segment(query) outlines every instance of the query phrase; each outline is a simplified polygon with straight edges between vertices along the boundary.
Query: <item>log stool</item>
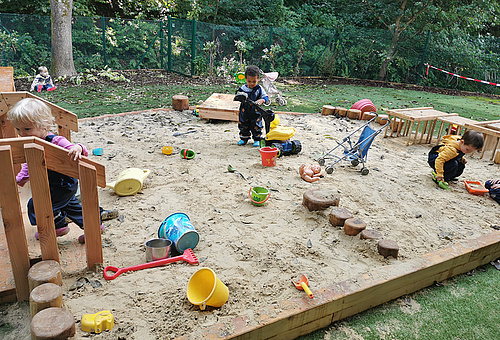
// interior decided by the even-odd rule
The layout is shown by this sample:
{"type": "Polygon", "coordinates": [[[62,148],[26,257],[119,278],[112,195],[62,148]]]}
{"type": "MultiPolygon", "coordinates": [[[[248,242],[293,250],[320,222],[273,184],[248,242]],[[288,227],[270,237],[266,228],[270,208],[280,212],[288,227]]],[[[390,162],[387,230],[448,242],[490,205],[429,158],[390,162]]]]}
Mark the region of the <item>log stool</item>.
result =
{"type": "Polygon", "coordinates": [[[31,291],[36,287],[44,283],[53,283],[57,285],[62,285],[62,280],[61,269],[60,265],[57,261],[53,260],[45,260],[35,264],[29,269],[28,274],[29,289],[31,291]]]}
{"type": "Polygon", "coordinates": [[[360,119],[365,120],[370,120],[376,116],[376,113],[374,112],[362,112],[361,117],[360,119]]]}
{"type": "Polygon", "coordinates": [[[66,309],[55,307],[51,307],[41,311],[34,316],[31,322],[31,335],[33,340],[51,339],[62,340],[75,335],[75,322],[72,314],[66,309]]]}
{"type": "Polygon", "coordinates": [[[324,105],[322,108],[321,116],[322,115],[330,115],[334,114],[335,110],[335,107],[330,105],[324,105]]]}
{"type": "Polygon", "coordinates": [[[327,208],[331,206],[338,206],[340,199],[339,195],[335,192],[330,190],[324,189],[310,189],[303,194],[303,205],[311,211],[322,210],[327,208]]]}
{"type": "Polygon", "coordinates": [[[189,99],[187,96],[181,95],[174,95],[172,98],[172,108],[177,111],[189,110],[189,99]]]}
{"type": "Polygon", "coordinates": [[[388,119],[388,115],[386,114],[379,114],[376,120],[376,124],[377,123],[381,125],[385,125],[387,123],[388,119]],[[386,120],[387,118],[387,122],[386,120]]]}
{"type": "Polygon", "coordinates": [[[341,107],[336,107],[336,112],[334,113],[340,117],[345,117],[347,114],[348,109],[341,107]]]}
{"type": "Polygon", "coordinates": [[[380,239],[384,236],[379,232],[375,230],[369,229],[364,229],[360,234],[360,239],[376,239],[374,240],[380,239]]]}
{"type": "Polygon", "coordinates": [[[52,283],[45,283],[36,287],[31,291],[29,300],[30,304],[30,310],[32,319],[39,311],[51,307],[62,307],[62,289],[59,285],[52,283]]]}
{"type": "Polygon", "coordinates": [[[361,220],[357,218],[349,218],[351,219],[346,219],[344,223],[344,230],[345,234],[351,236],[355,236],[365,229],[366,227],[366,223],[361,220]]]}
{"type": "Polygon", "coordinates": [[[380,240],[378,243],[378,253],[386,258],[390,256],[397,258],[399,249],[399,247],[396,241],[385,239],[387,240],[380,240]]]}
{"type": "Polygon", "coordinates": [[[334,226],[339,226],[343,227],[344,225],[345,220],[349,219],[353,217],[352,213],[348,210],[344,208],[340,207],[334,207],[331,212],[330,215],[329,219],[330,223],[334,226]]]}
{"type": "Polygon", "coordinates": [[[347,117],[351,119],[360,119],[361,115],[361,111],[357,109],[349,109],[347,112],[347,117]]]}

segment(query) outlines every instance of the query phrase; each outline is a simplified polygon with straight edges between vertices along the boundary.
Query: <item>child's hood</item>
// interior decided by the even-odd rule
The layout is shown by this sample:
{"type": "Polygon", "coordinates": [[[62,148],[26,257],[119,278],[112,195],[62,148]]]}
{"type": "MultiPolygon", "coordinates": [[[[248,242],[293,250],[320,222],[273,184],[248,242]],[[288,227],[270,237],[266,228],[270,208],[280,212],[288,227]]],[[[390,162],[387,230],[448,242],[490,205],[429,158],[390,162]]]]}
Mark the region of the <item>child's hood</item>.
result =
{"type": "Polygon", "coordinates": [[[442,137],[442,144],[453,147],[457,149],[461,149],[460,148],[459,140],[461,140],[461,136],[457,135],[446,135],[442,137]]]}

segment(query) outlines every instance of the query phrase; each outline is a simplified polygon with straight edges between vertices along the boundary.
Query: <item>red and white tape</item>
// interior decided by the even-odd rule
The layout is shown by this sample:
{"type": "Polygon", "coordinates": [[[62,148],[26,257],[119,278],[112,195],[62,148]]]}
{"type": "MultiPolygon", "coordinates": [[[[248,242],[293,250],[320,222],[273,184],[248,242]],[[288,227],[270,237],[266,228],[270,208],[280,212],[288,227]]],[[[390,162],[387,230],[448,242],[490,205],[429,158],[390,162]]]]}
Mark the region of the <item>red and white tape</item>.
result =
{"type": "Polygon", "coordinates": [[[451,72],[447,71],[441,69],[428,64],[428,63],[423,64],[427,66],[426,76],[429,72],[429,68],[432,68],[450,75],[463,79],[479,82],[481,83],[495,86],[500,87],[500,84],[495,83],[483,80],[480,80],[462,76],[451,72]]]}

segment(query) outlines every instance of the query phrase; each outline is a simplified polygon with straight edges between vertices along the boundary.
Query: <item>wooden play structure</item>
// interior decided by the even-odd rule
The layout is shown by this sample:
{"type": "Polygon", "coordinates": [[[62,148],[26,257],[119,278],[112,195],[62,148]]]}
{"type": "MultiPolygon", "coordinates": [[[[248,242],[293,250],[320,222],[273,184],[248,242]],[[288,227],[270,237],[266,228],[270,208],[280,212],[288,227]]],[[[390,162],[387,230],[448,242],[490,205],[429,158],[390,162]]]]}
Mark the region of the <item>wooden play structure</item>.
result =
{"type": "Polygon", "coordinates": [[[13,67],[0,67],[0,92],[13,92],[15,91],[14,74],[13,67]]]}
{"type": "Polygon", "coordinates": [[[58,128],[58,135],[66,137],[69,140],[71,140],[71,131],[78,132],[78,119],[76,115],[71,112],[34,95],[28,92],[0,92],[0,138],[8,138],[15,137],[16,135],[14,128],[7,120],[6,114],[13,105],[24,98],[35,98],[42,101],[50,107],[55,118],[55,122],[58,128]]]}
{"type": "Polygon", "coordinates": [[[387,112],[391,123],[386,129],[385,136],[396,137],[402,136],[407,138],[407,145],[414,143],[433,143],[433,138],[437,146],[446,129],[446,134],[461,134],[468,130],[475,130],[483,133],[484,139],[484,145],[480,153],[480,159],[487,156],[492,161],[500,146],[500,120],[478,122],[474,120],[459,116],[457,113],[447,113],[436,110],[432,107],[423,107],[419,108],[412,108],[388,110],[387,112]]]}
{"type": "Polygon", "coordinates": [[[104,166],[86,157],[76,162],[68,161],[67,150],[58,146],[35,137],[28,137],[16,138],[15,130],[6,117],[7,111],[18,101],[24,98],[31,97],[42,100],[50,106],[55,117],[59,134],[64,136],[70,140],[70,131],[77,131],[77,116],[70,112],[26,92],[5,92],[0,94],[0,120],[1,124],[0,155],[0,175],[2,182],[0,189],[0,203],[2,218],[15,285],[15,294],[18,301],[28,300],[30,293],[28,281],[28,271],[30,267],[30,261],[27,238],[24,223],[23,212],[19,193],[24,189],[18,189],[15,177],[20,164],[27,163],[30,170],[31,190],[37,218],[37,226],[42,260],[54,260],[59,262],[59,252],[56,238],[53,214],[47,174],[47,168],[78,179],[79,179],[85,227],[86,252],[87,268],[92,269],[97,263],[103,263],[102,244],[100,230],[100,217],[97,186],[105,187],[106,183],[104,166]]]}

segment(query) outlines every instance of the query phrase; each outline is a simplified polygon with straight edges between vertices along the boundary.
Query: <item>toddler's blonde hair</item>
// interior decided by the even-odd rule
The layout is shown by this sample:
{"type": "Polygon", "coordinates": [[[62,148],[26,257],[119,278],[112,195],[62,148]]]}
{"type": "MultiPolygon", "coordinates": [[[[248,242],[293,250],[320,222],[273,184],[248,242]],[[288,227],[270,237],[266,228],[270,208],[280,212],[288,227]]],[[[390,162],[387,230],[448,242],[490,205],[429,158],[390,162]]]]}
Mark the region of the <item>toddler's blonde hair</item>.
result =
{"type": "Polygon", "coordinates": [[[38,128],[49,127],[54,123],[54,118],[52,114],[51,110],[49,106],[43,102],[37,99],[31,98],[25,98],[16,103],[13,108],[8,111],[7,116],[11,123],[16,126],[20,123],[31,123],[34,127],[38,128]]]}

